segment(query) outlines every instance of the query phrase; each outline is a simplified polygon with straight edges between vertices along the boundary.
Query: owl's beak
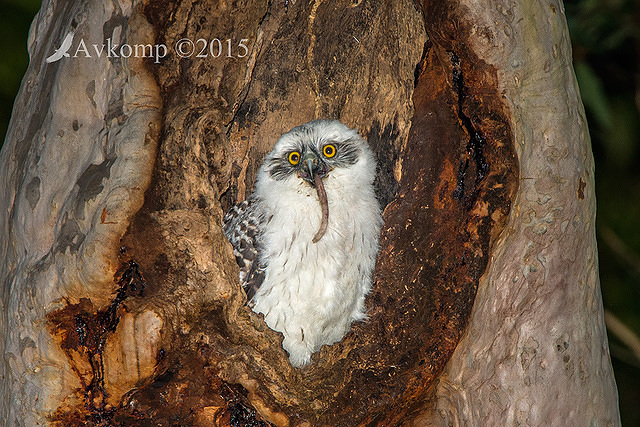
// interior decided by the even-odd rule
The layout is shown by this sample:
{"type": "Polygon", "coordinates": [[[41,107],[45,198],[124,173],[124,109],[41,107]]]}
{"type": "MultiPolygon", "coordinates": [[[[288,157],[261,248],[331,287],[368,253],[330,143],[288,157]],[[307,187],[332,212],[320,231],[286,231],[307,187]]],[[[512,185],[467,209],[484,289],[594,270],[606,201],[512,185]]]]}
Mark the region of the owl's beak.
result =
{"type": "Polygon", "coordinates": [[[307,171],[310,177],[312,182],[315,174],[314,171],[315,167],[314,163],[312,159],[308,158],[305,163],[307,167],[307,171]]]}
{"type": "Polygon", "coordinates": [[[325,176],[327,172],[326,167],[316,154],[312,152],[307,152],[303,157],[301,162],[304,168],[299,172],[298,176],[308,182],[311,186],[315,186],[315,177],[318,176],[321,178],[325,176]]]}

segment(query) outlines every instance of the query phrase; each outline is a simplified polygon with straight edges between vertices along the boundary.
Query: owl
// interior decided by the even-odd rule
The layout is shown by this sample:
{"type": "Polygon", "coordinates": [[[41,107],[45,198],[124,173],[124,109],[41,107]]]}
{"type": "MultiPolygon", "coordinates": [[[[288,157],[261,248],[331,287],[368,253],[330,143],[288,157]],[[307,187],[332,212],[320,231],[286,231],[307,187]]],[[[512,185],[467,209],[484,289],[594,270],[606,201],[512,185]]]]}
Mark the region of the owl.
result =
{"type": "Polygon", "coordinates": [[[258,171],[254,191],[247,200],[233,207],[224,217],[224,232],[233,247],[240,269],[240,279],[252,309],[263,316],[269,328],[284,334],[283,347],[288,353],[292,366],[300,367],[310,363],[311,355],[323,346],[340,341],[349,330],[352,322],[366,318],[364,300],[371,287],[372,277],[379,245],[379,237],[382,224],[381,210],[374,191],[376,164],[372,150],[358,132],[337,121],[317,120],[294,128],[280,137],[258,171]]]}

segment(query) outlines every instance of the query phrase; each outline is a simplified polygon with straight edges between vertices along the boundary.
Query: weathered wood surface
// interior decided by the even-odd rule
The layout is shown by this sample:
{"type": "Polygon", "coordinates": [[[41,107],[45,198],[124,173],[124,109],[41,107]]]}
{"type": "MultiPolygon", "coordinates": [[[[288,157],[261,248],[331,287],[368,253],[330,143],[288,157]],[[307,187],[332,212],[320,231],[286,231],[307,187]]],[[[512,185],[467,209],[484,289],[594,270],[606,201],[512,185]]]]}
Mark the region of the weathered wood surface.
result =
{"type": "Polygon", "coordinates": [[[2,418],[16,425],[31,425],[48,420],[64,425],[175,423],[202,425],[245,423],[287,425],[419,424],[550,421],[558,396],[548,397],[551,388],[592,410],[563,409],[572,421],[617,421],[616,395],[608,359],[596,275],[592,165],[583,114],[575,88],[561,6],[504,5],[500,2],[466,6],[453,1],[422,5],[424,15],[410,2],[215,2],[187,1],[77,5],[45,1],[30,34],[31,64],[24,81],[0,161],[2,199],[8,206],[0,212],[2,304],[2,418]],[[223,212],[250,193],[259,163],[282,132],[316,117],[338,118],[367,137],[379,160],[378,193],[385,206],[385,224],[373,291],[367,301],[370,317],[339,343],[322,349],[308,369],[292,369],[277,335],[246,307],[230,247],[220,231],[223,212]],[[112,57],[68,58],[49,64],[44,62],[71,30],[88,43],[164,43],[169,53],[161,60],[112,57]],[[235,50],[231,58],[180,58],[175,51],[177,40],[216,39],[247,51],[235,50]],[[555,29],[552,36],[535,32],[534,23],[555,29]],[[435,381],[453,353],[440,382],[435,381]],[[528,62],[532,50],[542,59],[528,62]],[[471,326],[457,345],[471,315],[471,326]]]}
{"type": "MultiPolygon", "coordinates": [[[[2,177],[0,181],[0,280],[2,284],[0,332],[1,418],[6,425],[39,426],[61,407],[82,405],[85,391],[94,377],[86,348],[63,346],[47,317],[51,312],[76,305],[99,308],[108,306],[116,289],[114,276],[119,267],[118,249],[131,217],[142,207],[144,191],[150,183],[160,125],[161,105],[158,88],[140,60],[117,58],[64,58],[58,62],[46,63],[45,59],[57,49],[66,35],[75,30],[75,38],[102,44],[106,33],[119,43],[130,38],[153,43],[153,31],[144,20],[132,16],[131,4],[101,6],[101,2],[67,2],[45,1],[32,26],[29,41],[31,61],[15,104],[11,123],[0,159],[2,177]]],[[[141,339],[137,343],[142,353],[153,347],[153,330],[162,320],[147,316],[135,318],[137,328],[126,330],[141,339]]],[[[128,386],[134,386],[137,376],[146,377],[155,367],[155,351],[151,363],[129,366],[128,386]]]]}
{"type": "MultiPolygon", "coordinates": [[[[595,231],[594,165],[587,125],[571,61],[571,47],[562,2],[488,2],[483,6],[463,0],[457,9],[446,13],[446,20],[467,23],[454,31],[470,35],[466,41],[482,61],[496,68],[499,88],[511,117],[510,121],[520,162],[520,186],[506,230],[495,246],[490,265],[480,285],[468,331],[456,350],[439,382],[433,411],[418,420],[416,424],[461,425],[620,425],[617,394],[609,357],[599,283],[595,231]]],[[[447,47],[451,31],[429,35],[440,38],[447,47]]]]}
{"type": "Polygon", "coordinates": [[[438,383],[433,410],[417,420],[415,425],[620,425],[616,387],[610,362],[600,291],[595,233],[595,204],[594,167],[587,125],[572,65],[571,46],[562,3],[558,1],[540,2],[474,2],[463,0],[458,7],[441,12],[438,7],[428,6],[426,15],[445,22],[460,22],[456,28],[435,24],[441,31],[428,33],[432,38],[441,40],[445,50],[464,42],[485,63],[496,70],[498,87],[508,111],[519,162],[520,184],[506,230],[494,247],[489,266],[481,282],[468,329],[438,383]]]}

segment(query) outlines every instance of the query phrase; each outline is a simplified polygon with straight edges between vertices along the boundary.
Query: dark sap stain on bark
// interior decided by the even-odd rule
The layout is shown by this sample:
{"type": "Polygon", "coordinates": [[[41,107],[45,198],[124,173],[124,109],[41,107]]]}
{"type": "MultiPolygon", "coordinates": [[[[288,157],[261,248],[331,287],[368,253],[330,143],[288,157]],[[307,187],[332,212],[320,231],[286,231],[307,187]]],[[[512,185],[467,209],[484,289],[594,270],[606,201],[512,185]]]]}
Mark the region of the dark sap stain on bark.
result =
{"type": "Polygon", "coordinates": [[[178,358],[166,362],[167,369],[150,384],[135,390],[126,396],[120,409],[112,419],[116,425],[157,426],[160,420],[169,420],[171,425],[192,426],[268,427],[272,425],[261,417],[248,401],[248,391],[238,384],[230,384],[220,379],[219,373],[208,362],[207,357],[208,349],[204,346],[193,355],[188,349],[182,348],[190,358],[178,358]]]}
{"type": "Polygon", "coordinates": [[[394,173],[394,169],[399,157],[399,150],[389,142],[397,139],[399,135],[399,131],[397,128],[397,123],[387,123],[382,129],[382,124],[376,120],[366,136],[367,141],[375,154],[377,162],[377,171],[374,185],[376,192],[376,196],[383,210],[395,197],[398,190],[398,183],[395,178],[394,173]]]}
{"type": "Polygon", "coordinates": [[[122,265],[117,274],[118,291],[109,305],[101,310],[97,310],[89,298],[80,298],[79,302],[49,313],[47,318],[51,325],[52,335],[60,341],[60,346],[65,352],[82,385],[81,393],[84,400],[84,407],[71,408],[70,410],[59,409],[52,417],[52,421],[59,421],[71,426],[80,425],[108,425],[117,410],[106,402],[108,395],[104,386],[104,367],[102,357],[107,336],[116,330],[124,301],[131,296],[142,296],[146,284],[138,265],[135,261],[131,260],[122,265]],[[92,373],[87,377],[78,368],[78,358],[90,364],[92,373]]]}
{"type": "Polygon", "coordinates": [[[67,409],[60,409],[51,417],[51,421],[58,421],[70,426],[91,425],[109,425],[117,409],[105,402],[108,394],[104,386],[104,368],[102,356],[107,337],[116,330],[124,301],[131,296],[142,296],[146,284],[136,262],[131,260],[123,264],[117,274],[118,291],[106,309],[96,310],[91,299],[81,298],[77,304],[71,304],[64,308],[49,313],[47,317],[52,329],[52,335],[60,340],[60,346],[65,352],[82,385],[81,392],[85,406],[67,409]],[[80,361],[88,362],[92,371],[88,377],[77,367],[80,361]]]}
{"type": "Polygon", "coordinates": [[[467,144],[464,159],[459,162],[457,181],[457,185],[454,191],[454,198],[461,200],[465,199],[465,191],[465,187],[473,188],[472,193],[466,195],[469,207],[477,197],[473,190],[479,190],[481,182],[489,171],[489,166],[484,155],[484,148],[487,142],[485,138],[480,131],[476,129],[470,117],[465,114],[463,107],[466,101],[465,85],[464,78],[459,59],[455,53],[451,53],[451,60],[453,68],[453,83],[458,98],[457,107],[457,114],[464,129],[469,136],[469,140],[467,144]],[[474,182],[466,183],[467,177],[475,175],[474,182]],[[471,166],[475,166],[475,174],[470,173],[471,166]],[[469,164],[473,161],[473,165],[469,164]]]}
{"type": "Polygon", "coordinates": [[[580,200],[583,200],[585,196],[584,194],[584,190],[586,187],[586,183],[581,177],[579,180],[577,192],[577,195],[580,200]]]}

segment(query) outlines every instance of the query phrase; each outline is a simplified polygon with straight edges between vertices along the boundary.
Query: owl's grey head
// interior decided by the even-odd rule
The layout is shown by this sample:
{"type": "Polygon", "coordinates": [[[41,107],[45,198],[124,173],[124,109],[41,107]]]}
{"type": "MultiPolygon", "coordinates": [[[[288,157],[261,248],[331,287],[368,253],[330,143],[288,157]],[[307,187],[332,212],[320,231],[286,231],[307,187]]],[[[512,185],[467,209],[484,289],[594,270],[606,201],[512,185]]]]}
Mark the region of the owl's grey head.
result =
{"type": "Polygon", "coordinates": [[[322,178],[335,169],[353,166],[362,158],[363,151],[370,152],[366,142],[356,131],[335,120],[316,120],[306,124],[298,126],[281,136],[274,148],[265,160],[264,169],[271,178],[277,181],[281,181],[296,176],[313,186],[316,176],[322,178]]]}

